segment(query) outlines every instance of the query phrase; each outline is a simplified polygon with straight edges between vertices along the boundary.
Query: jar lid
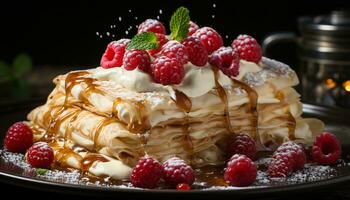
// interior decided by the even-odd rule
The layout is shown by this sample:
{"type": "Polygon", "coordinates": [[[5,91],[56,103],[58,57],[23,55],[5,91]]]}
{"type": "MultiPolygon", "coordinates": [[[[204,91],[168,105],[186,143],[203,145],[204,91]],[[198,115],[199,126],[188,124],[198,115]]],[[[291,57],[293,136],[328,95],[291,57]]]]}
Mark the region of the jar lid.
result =
{"type": "Polygon", "coordinates": [[[350,11],[343,10],[341,11],[333,11],[331,14],[314,17],[303,17],[299,18],[299,28],[302,34],[301,45],[303,49],[303,53],[308,54],[312,57],[318,59],[332,60],[349,62],[350,60],[350,11]]]}

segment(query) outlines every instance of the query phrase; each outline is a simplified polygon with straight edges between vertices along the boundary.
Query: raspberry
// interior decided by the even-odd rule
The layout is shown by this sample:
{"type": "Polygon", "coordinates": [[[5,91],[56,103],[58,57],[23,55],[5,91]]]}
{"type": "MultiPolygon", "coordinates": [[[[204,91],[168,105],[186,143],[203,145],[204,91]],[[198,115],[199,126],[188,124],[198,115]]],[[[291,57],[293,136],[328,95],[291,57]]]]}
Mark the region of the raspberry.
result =
{"type": "Polygon", "coordinates": [[[156,187],[159,181],[162,176],[162,167],[160,163],[156,160],[150,157],[146,156],[141,158],[138,162],[138,163],[134,168],[131,175],[130,179],[132,184],[137,187],[143,188],[147,188],[151,189],[156,187]]]}
{"type": "Polygon", "coordinates": [[[239,187],[248,186],[252,184],[256,179],[257,173],[257,168],[253,161],[245,155],[244,155],[237,154],[233,155],[228,163],[224,173],[224,180],[230,183],[230,185],[239,187]]]}
{"type": "Polygon", "coordinates": [[[191,21],[190,21],[189,25],[189,29],[188,36],[190,36],[196,31],[199,29],[199,26],[195,23],[191,21]]]}
{"type": "Polygon", "coordinates": [[[248,35],[240,35],[232,42],[232,46],[238,53],[240,58],[251,62],[259,63],[262,57],[262,51],[260,46],[254,38],[248,35]]]}
{"type": "Polygon", "coordinates": [[[213,29],[209,27],[203,27],[194,32],[192,36],[197,37],[202,43],[206,48],[209,54],[210,54],[221,47],[222,45],[223,47],[223,40],[221,36],[213,29]]]}
{"type": "Polygon", "coordinates": [[[189,185],[185,183],[180,183],[182,184],[178,184],[176,188],[178,191],[187,191],[191,189],[190,185],[189,185]]]}
{"type": "Polygon", "coordinates": [[[150,67],[150,57],[147,51],[141,50],[127,50],[124,56],[123,61],[123,65],[125,69],[130,71],[135,69],[136,68],[140,69],[141,71],[148,72],[150,67]]]}
{"type": "Polygon", "coordinates": [[[164,44],[168,42],[168,40],[164,34],[162,34],[156,33],[158,47],[159,48],[155,49],[148,50],[148,53],[153,56],[154,55],[159,52],[164,44]]]}
{"type": "Polygon", "coordinates": [[[172,157],[163,163],[163,171],[164,169],[163,178],[167,184],[174,186],[178,185],[179,184],[186,184],[191,185],[194,181],[194,170],[183,160],[177,157],[172,157]]]}
{"type": "Polygon", "coordinates": [[[166,30],[163,24],[157,20],[153,19],[147,19],[138,26],[138,33],[147,32],[151,32],[163,34],[166,34],[166,30]]]}
{"type": "Polygon", "coordinates": [[[159,55],[164,56],[178,60],[183,65],[187,63],[189,59],[189,55],[184,45],[176,41],[173,40],[168,42],[164,45],[159,53],[159,55]]]}
{"type": "Polygon", "coordinates": [[[200,41],[199,39],[192,36],[190,36],[183,40],[181,43],[185,46],[188,53],[190,62],[195,65],[198,66],[203,66],[207,63],[208,59],[208,53],[206,49],[200,41]]]}
{"type": "Polygon", "coordinates": [[[289,141],[284,143],[279,147],[277,149],[274,153],[268,170],[270,176],[273,177],[285,177],[287,176],[294,171],[301,169],[304,167],[306,160],[306,156],[301,146],[291,141],[289,141]]]}
{"type": "Polygon", "coordinates": [[[268,173],[270,177],[287,177],[290,173],[294,172],[293,171],[294,162],[289,157],[281,155],[276,155],[271,161],[268,168],[268,173]]]}
{"type": "Polygon", "coordinates": [[[31,146],[27,152],[27,161],[32,167],[39,168],[50,168],[50,166],[52,163],[54,159],[54,152],[53,150],[47,143],[43,142],[36,142],[32,147],[31,146]]]}
{"type": "Polygon", "coordinates": [[[209,58],[209,63],[214,66],[218,67],[223,73],[230,77],[236,77],[239,73],[239,58],[237,53],[230,47],[220,47],[220,48],[213,52],[209,58]]]}
{"type": "Polygon", "coordinates": [[[319,164],[326,165],[331,165],[336,164],[337,160],[340,158],[341,154],[341,145],[339,141],[335,135],[333,134],[328,132],[324,132],[316,137],[316,139],[312,148],[312,159],[319,164]]]}
{"type": "Polygon", "coordinates": [[[101,59],[100,65],[104,68],[109,68],[120,67],[122,64],[126,46],[131,41],[128,39],[121,39],[117,41],[112,41],[112,42],[108,44],[107,48],[101,59]]]}
{"type": "Polygon", "coordinates": [[[4,147],[9,151],[18,153],[23,152],[25,152],[33,143],[33,135],[32,131],[27,125],[22,122],[17,122],[11,126],[8,130],[4,140],[4,147]]]}
{"type": "Polygon", "coordinates": [[[239,134],[234,136],[233,141],[229,144],[228,151],[229,155],[231,156],[235,154],[240,154],[245,155],[251,159],[253,159],[256,152],[256,148],[255,141],[245,134],[239,134]]]}
{"type": "Polygon", "coordinates": [[[162,56],[155,59],[152,64],[151,67],[153,71],[153,79],[158,83],[160,83],[164,85],[177,84],[181,83],[181,82],[185,75],[185,70],[182,64],[176,60],[174,59],[163,56],[162,56]]]}

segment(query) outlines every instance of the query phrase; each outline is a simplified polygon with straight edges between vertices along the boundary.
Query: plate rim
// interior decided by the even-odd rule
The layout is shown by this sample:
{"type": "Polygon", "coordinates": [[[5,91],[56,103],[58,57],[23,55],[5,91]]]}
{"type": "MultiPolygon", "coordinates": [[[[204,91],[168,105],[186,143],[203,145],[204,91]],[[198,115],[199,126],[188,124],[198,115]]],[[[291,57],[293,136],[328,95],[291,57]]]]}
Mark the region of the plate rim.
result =
{"type": "MultiPolygon", "coordinates": [[[[64,193],[82,194],[87,195],[95,194],[100,197],[100,193],[96,193],[96,191],[102,191],[108,194],[115,194],[116,192],[142,194],[221,194],[228,194],[256,196],[262,194],[279,194],[293,191],[294,192],[303,192],[315,189],[320,189],[326,187],[332,188],[344,182],[350,182],[350,175],[345,175],[334,177],[327,179],[310,182],[276,186],[271,187],[267,186],[257,186],[232,189],[199,189],[182,192],[172,189],[147,189],[129,188],[107,187],[91,185],[85,185],[62,183],[19,175],[0,170],[0,182],[4,183],[37,190],[48,191],[52,191],[64,193]],[[81,193],[82,190],[87,193],[81,193]]],[[[339,115],[344,119],[349,119],[350,115],[350,110],[342,108],[322,106],[314,104],[304,103],[303,106],[303,112],[309,112],[313,111],[317,115],[324,116],[328,114],[339,117],[339,115]]],[[[33,105],[43,103],[43,98],[0,105],[0,113],[9,112],[26,108],[30,105],[33,105]]]]}

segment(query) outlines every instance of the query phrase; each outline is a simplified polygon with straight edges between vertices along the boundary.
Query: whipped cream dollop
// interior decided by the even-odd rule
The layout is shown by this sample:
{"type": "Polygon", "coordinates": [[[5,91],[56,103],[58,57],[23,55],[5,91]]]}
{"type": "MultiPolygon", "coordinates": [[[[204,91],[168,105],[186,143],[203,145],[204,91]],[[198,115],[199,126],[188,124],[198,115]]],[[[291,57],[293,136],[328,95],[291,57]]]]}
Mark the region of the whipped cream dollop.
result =
{"type": "MultiPolygon", "coordinates": [[[[202,67],[198,67],[188,62],[185,66],[186,74],[182,82],[178,85],[168,85],[166,86],[161,84],[155,83],[152,79],[148,74],[137,69],[130,71],[124,69],[124,67],[120,67],[107,69],[100,67],[90,70],[92,78],[102,81],[111,81],[123,86],[124,87],[137,92],[145,92],[160,91],[168,92],[173,95],[175,89],[182,92],[187,96],[192,98],[201,96],[205,94],[211,90],[216,87],[215,82],[214,73],[212,69],[212,66],[208,64],[202,67]]],[[[235,79],[240,80],[248,73],[259,72],[262,68],[258,64],[242,60],[240,62],[240,70],[239,74],[235,79]]],[[[222,86],[227,86],[232,85],[231,79],[220,71],[219,70],[218,81],[222,86]]]]}

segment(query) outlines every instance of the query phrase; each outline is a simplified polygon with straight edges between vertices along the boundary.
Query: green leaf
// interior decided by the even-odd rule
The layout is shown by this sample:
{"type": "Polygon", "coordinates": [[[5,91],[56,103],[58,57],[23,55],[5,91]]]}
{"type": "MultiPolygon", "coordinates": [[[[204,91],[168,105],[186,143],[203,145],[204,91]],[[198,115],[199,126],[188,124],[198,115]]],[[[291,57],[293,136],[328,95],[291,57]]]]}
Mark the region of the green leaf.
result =
{"type": "Polygon", "coordinates": [[[127,50],[136,49],[140,50],[144,50],[157,49],[158,47],[157,38],[155,33],[151,32],[145,32],[138,34],[133,37],[130,42],[127,46],[127,50]]]}
{"type": "Polygon", "coordinates": [[[38,168],[37,167],[36,172],[38,175],[45,175],[49,170],[48,169],[38,168]]]}
{"type": "Polygon", "coordinates": [[[11,77],[10,69],[7,63],[3,61],[0,61],[0,78],[8,79],[12,78],[11,77]]]}
{"type": "Polygon", "coordinates": [[[24,54],[21,54],[17,55],[13,62],[13,73],[14,77],[19,78],[23,76],[29,72],[31,71],[32,65],[32,61],[30,57],[28,55],[24,54]]]}
{"type": "Polygon", "coordinates": [[[188,9],[184,7],[179,7],[172,16],[170,22],[171,37],[176,40],[180,42],[182,42],[180,41],[188,36],[189,23],[190,21],[189,11],[188,9]]]}

